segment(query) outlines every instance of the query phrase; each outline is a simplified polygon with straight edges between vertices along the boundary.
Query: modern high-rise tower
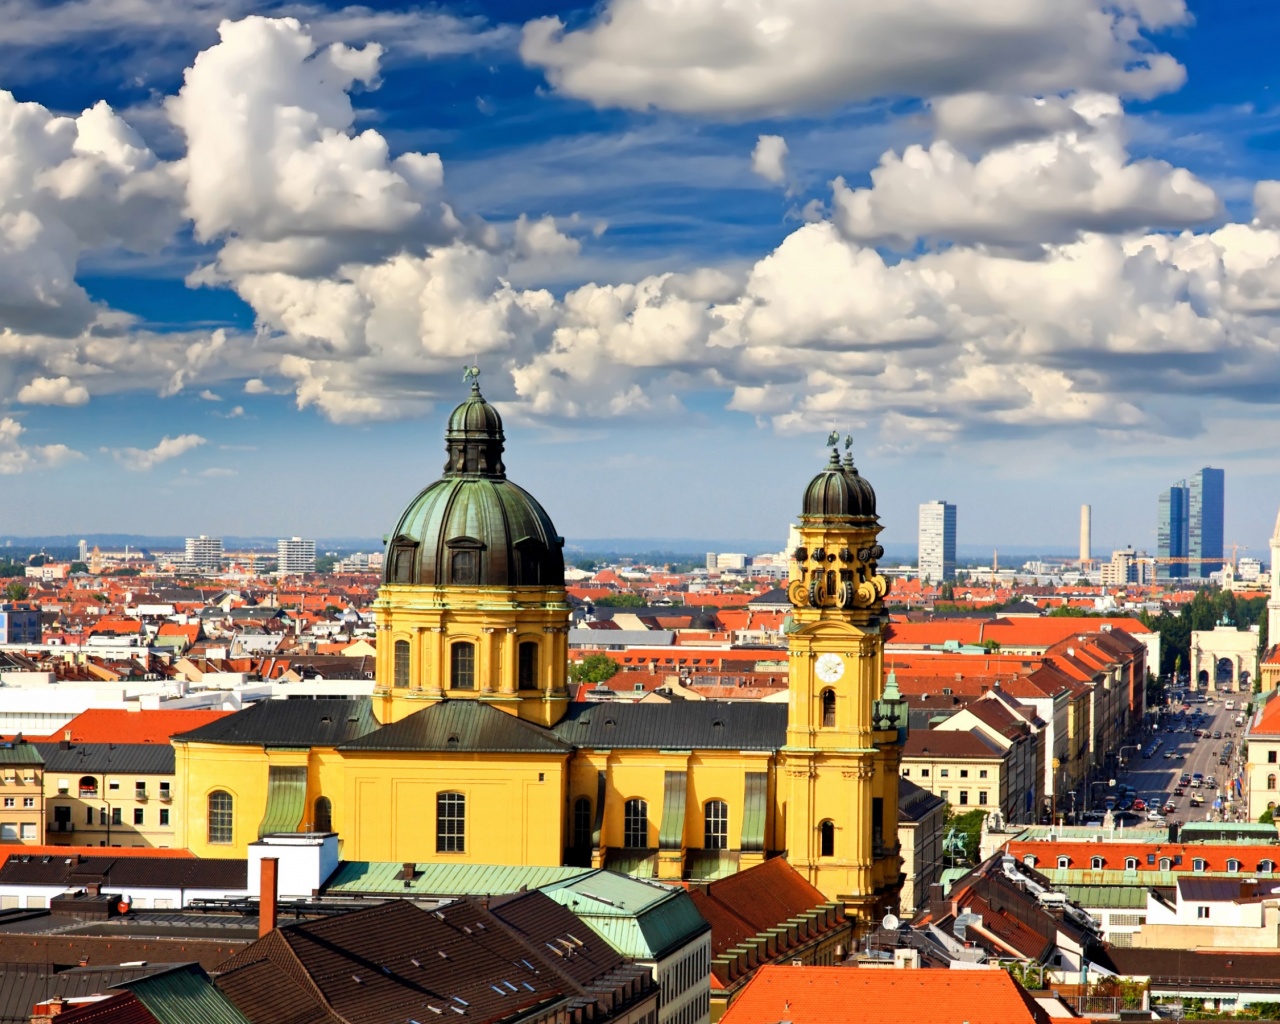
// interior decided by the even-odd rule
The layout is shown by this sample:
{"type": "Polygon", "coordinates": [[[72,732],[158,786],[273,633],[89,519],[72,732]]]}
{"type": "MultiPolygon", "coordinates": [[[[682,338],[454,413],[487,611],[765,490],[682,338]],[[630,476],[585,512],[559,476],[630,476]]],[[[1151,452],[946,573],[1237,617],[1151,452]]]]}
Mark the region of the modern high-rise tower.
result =
{"type": "Polygon", "coordinates": [[[1280,645],[1280,513],[1278,513],[1274,531],[1270,543],[1270,568],[1271,590],[1268,605],[1268,645],[1280,645]]]}
{"type": "Polygon", "coordinates": [[[921,579],[936,583],[955,578],[956,562],[956,506],[941,500],[935,500],[919,505],[918,562],[918,572],[921,579]]]}
{"type": "Polygon", "coordinates": [[[1079,560],[1082,565],[1091,561],[1091,506],[1084,503],[1081,507],[1080,528],[1080,543],[1079,560]]]}
{"type": "Polygon", "coordinates": [[[1185,481],[1181,481],[1159,493],[1158,500],[1157,552],[1157,578],[1161,580],[1181,579],[1187,577],[1187,489],[1185,481]]]}
{"type": "Polygon", "coordinates": [[[278,572],[282,574],[301,574],[316,572],[316,552],[314,540],[293,537],[288,539],[279,539],[277,543],[278,572]]]}
{"type": "Polygon", "coordinates": [[[185,541],[185,561],[194,568],[213,571],[218,571],[221,567],[223,552],[223,546],[221,538],[213,538],[202,535],[198,537],[188,537],[185,541]]]}
{"type": "Polygon", "coordinates": [[[1224,498],[1225,474],[1223,470],[1205,467],[1188,480],[1180,481],[1161,493],[1158,498],[1157,565],[1159,579],[1206,578],[1223,568],[1224,498]]]}
{"type": "Polygon", "coordinates": [[[1225,474],[1223,470],[1205,467],[1191,478],[1188,487],[1187,542],[1188,575],[1194,578],[1206,578],[1223,568],[1224,506],[1225,474]]]}

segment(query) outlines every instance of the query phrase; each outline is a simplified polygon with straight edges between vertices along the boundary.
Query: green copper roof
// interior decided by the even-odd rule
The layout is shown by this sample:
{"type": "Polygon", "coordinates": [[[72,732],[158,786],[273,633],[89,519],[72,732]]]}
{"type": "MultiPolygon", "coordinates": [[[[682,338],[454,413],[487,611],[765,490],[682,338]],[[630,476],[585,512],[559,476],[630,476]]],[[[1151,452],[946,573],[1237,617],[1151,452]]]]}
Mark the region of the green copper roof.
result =
{"type": "Polygon", "coordinates": [[[641,961],[656,961],[709,928],[685,889],[598,870],[572,880],[541,887],[543,892],[575,913],[624,956],[641,961]]]}
{"type": "Polygon", "coordinates": [[[1086,909],[1123,910],[1137,910],[1146,908],[1147,885],[1066,885],[1059,888],[1069,899],[1086,909]]]}
{"type": "Polygon", "coordinates": [[[265,835],[277,833],[290,833],[298,831],[306,811],[307,770],[305,766],[274,766],[269,766],[267,805],[258,832],[259,840],[265,835]]]}
{"type": "Polygon", "coordinates": [[[324,890],[330,894],[387,894],[425,896],[497,895],[569,880],[591,873],[591,869],[553,866],[522,866],[428,863],[415,864],[414,878],[405,883],[403,862],[356,862],[342,862],[324,890]]]}
{"type": "Polygon", "coordinates": [[[130,991],[160,1024],[250,1024],[247,1020],[213,983],[207,974],[197,964],[188,964],[115,986],[130,991]]]}

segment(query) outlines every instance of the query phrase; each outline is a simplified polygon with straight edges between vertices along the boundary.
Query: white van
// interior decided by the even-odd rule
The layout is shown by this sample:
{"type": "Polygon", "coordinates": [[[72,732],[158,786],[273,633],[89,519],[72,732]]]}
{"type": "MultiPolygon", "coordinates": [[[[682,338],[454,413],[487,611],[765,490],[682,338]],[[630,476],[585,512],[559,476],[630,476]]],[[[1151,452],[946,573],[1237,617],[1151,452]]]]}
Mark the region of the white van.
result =
{"type": "Polygon", "coordinates": [[[1225,704],[1225,710],[1235,710],[1235,704],[1234,700],[1228,700],[1225,704]]]}

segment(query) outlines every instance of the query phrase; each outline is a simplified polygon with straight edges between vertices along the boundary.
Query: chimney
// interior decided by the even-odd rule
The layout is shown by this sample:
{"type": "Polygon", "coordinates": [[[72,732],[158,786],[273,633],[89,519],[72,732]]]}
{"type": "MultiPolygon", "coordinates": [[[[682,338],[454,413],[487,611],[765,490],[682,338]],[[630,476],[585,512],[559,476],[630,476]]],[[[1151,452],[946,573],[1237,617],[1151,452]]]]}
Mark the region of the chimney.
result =
{"type": "Polygon", "coordinates": [[[34,1006],[30,1024],[47,1024],[64,1011],[64,999],[60,996],[55,996],[34,1006]]]}
{"type": "Polygon", "coordinates": [[[278,906],[278,878],[279,858],[261,858],[261,877],[259,899],[259,934],[260,938],[275,930],[277,922],[278,906]]]}
{"type": "Polygon", "coordinates": [[[416,862],[404,862],[402,868],[402,879],[407,882],[414,879],[416,872],[416,862]]]}

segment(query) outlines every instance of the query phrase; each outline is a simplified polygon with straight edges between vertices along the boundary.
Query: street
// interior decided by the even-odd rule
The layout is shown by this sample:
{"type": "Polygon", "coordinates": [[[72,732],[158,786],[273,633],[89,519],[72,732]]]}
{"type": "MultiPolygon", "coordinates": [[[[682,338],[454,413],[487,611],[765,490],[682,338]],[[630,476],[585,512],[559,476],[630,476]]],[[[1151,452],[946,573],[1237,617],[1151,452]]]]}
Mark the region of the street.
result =
{"type": "MultiPolygon", "coordinates": [[[[1166,816],[1172,821],[1222,819],[1214,810],[1215,800],[1221,798],[1226,820],[1233,820],[1231,814],[1236,794],[1229,788],[1240,773],[1239,750],[1244,727],[1234,725],[1248,694],[1228,694],[1210,703],[1192,704],[1189,711],[1180,716],[1173,713],[1162,716],[1158,730],[1149,734],[1138,749],[1126,748],[1127,764],[1116,777],[1117,783],[1132,786],[1140,799],[1150,806],[1161,807],[1171,798],[1176,808],[1166,816]],[[1203,785],[1197,789],[1182,785],[1184,796],[1171,796],[1184,773],[1216,777],[1216,786],[1203,785]],[[1227,743],[1233,744],[1228,765],[1218,763],[1227,743]],[[1203,796],[1204,802],[1201,807],[1191,807],[1191,796],[1197,793],[1203,796]],[[1143,756],[1158,740],[1159,744],[1151,758],[1143,756]],[[1224,702],[1235,698],[1236,708],[1228,711],[1224,702]],[[1196,729],[1203,729],[1207,735],[1198,738],[1193,734],[1196,729]],[[1220,732],[1220,738],[1213,739],[1214,732],[1220,732]]],[[[1095,794],[1097,800],[1102,800],[1104,792],[1100,787],[1095,794]]],[[[1147,826],[1145,810],[1140,825],[1147,826]]],[[[1150,827],[1163,827],[1150,822],[1150,827]]]]}

